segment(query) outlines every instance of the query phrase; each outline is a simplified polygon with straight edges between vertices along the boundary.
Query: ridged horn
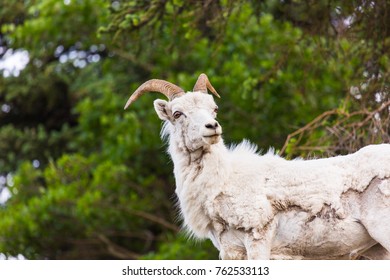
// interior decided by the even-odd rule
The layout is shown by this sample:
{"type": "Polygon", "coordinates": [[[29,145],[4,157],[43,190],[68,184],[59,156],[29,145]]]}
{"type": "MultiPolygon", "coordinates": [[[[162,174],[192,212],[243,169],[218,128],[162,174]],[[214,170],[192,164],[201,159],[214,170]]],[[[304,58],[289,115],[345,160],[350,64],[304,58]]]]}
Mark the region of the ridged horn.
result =
{"type": "Polygon", "coordinates": [[[147,81],[137,88],[135,92],[131,95],[126,104],[124,108],[125,109],[127,109],[130,104],[132,103],[142,95],[147,92],[158,92],[164,94],[170,101],[177,97],[183,95],[185,91],[181,88],[167,81],[163,80],[156,79],[152,79],[147,81]]]}
{"type": "Polygon", "coordinates": [[[202,73],[198,78],[198,79],[194,86],[193,91],[200,91],[204,93],[205,93],[209,92],[206,90],[209,89],[213,94],[219,98],[220,98],[219,94],[217,92],[211,84],[206,74],[202,73]]]}

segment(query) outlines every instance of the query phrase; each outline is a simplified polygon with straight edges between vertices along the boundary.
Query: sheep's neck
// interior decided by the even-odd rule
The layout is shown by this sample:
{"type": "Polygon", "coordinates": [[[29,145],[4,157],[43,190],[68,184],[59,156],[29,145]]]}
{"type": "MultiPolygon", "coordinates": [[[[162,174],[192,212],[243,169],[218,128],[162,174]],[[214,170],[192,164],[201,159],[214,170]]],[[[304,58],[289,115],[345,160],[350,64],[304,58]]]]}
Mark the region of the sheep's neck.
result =
{"type": "MultiPolygon", "coordinates": [[[[169,152],[174,164],[174,169],[177,191],[181,192],[181,188],[185,188],[189,184],[196,184],[197,181],[200,181],[204,178],[208,177],[208,174],[214,178],[225,173],[223,172],[226,168],[226,156],[227,150],[222,140],[217,143],[212,145],[199,148],[195,150],[191,150],[182,145],[174,141],[170,142],[169,152]],[[199,176],[204,175],[206,176],[199,176]]],[[[197,183],[202,184],[202,181],[197,183]]]]}
{"type": "Polygon", "coordinates": [[[205,238],[209,236],[210,231],[214,227],[210,223],[210,213],[203,207],[222,191],[218,186],[223,186],[223,181],[228,180],[229,162],[227,154],[227,150],[222,141],[207,147],[191,151],[190,149],[182,148],[182,143],[177,143],[171,141],[169,149],[174,165],[174,169],[176,184],[176,193],[179,199],[180,211],[184,221],[184,226],[190,233],[199,238],[205,238]]]}

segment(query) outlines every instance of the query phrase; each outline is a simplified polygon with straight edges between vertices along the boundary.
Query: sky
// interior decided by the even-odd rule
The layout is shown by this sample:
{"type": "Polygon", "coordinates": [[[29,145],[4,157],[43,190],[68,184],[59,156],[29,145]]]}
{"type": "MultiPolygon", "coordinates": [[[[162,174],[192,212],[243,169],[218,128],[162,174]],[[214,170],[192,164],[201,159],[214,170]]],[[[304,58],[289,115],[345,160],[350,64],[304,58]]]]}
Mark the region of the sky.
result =
{"type": "MultiPolygon", "coordinates": [[[[19,76],[21,70],[25,68],[29,61],[29,56],[28,51],[20,49],[16,50],[10,49],[8,49],[0,60],[0,72],[3,72],[3,76],[5,77],[14,76],[19,76]]],[[[1,54],[2,50],[0,50],[1,54]]]]}
{"type": "MultiPolygon", "coordinates": [[[[0,176],[0,205],[4,204],[11,196],[11,192],[7,186],[6,188],[7,183],[9,183],[7,179],[8,178],[4,176],[0,176]]],[[[11,175],[10,174],[8,179],[11,179],[11,175]]]]}

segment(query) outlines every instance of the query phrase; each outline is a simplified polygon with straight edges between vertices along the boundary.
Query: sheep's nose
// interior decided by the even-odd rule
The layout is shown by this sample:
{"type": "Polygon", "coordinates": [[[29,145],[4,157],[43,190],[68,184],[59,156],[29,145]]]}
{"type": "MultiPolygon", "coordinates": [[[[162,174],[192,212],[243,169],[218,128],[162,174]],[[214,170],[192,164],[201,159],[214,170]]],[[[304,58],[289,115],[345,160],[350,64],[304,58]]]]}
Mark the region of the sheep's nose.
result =
{"type": "Polygon", "coordinates": [[[218,122],[213,122],[215,123],[209,123],[205,125],[206,128],[211,129],[217,129],[219,126],[218,122]]]}

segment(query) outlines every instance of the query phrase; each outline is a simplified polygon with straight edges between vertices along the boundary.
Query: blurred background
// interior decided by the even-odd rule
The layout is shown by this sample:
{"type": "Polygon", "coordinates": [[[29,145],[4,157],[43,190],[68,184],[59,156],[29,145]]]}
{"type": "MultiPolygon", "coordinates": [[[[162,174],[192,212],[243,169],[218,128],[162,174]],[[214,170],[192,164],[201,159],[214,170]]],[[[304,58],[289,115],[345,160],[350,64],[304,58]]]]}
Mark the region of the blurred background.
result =
{"type": "Polygon", "coordinates": [[[205,72],[222,98],[217,100],[220,110],[218,119],[224,129],[225,143],[232,144],[247,138],[265,151],[272,146],[283,157],[319,157],[350,153],[369,143],[390,142],[389,98],[390,53],[390,1],[282,0],[143,0],[1,0],[0,13],[0,259],[217,259],[218,254],[209,241],[190,241],[181,230],[175,203],[173,166],[165,151],[166,145],[159,137],[161,122],[154,112],[152,101],[161,95],[151,93],[144,96],[125,112],[123,107],[131,93],[143,82],[152,78],[166,79],[190,91],[199,74],[205,72]]]}

